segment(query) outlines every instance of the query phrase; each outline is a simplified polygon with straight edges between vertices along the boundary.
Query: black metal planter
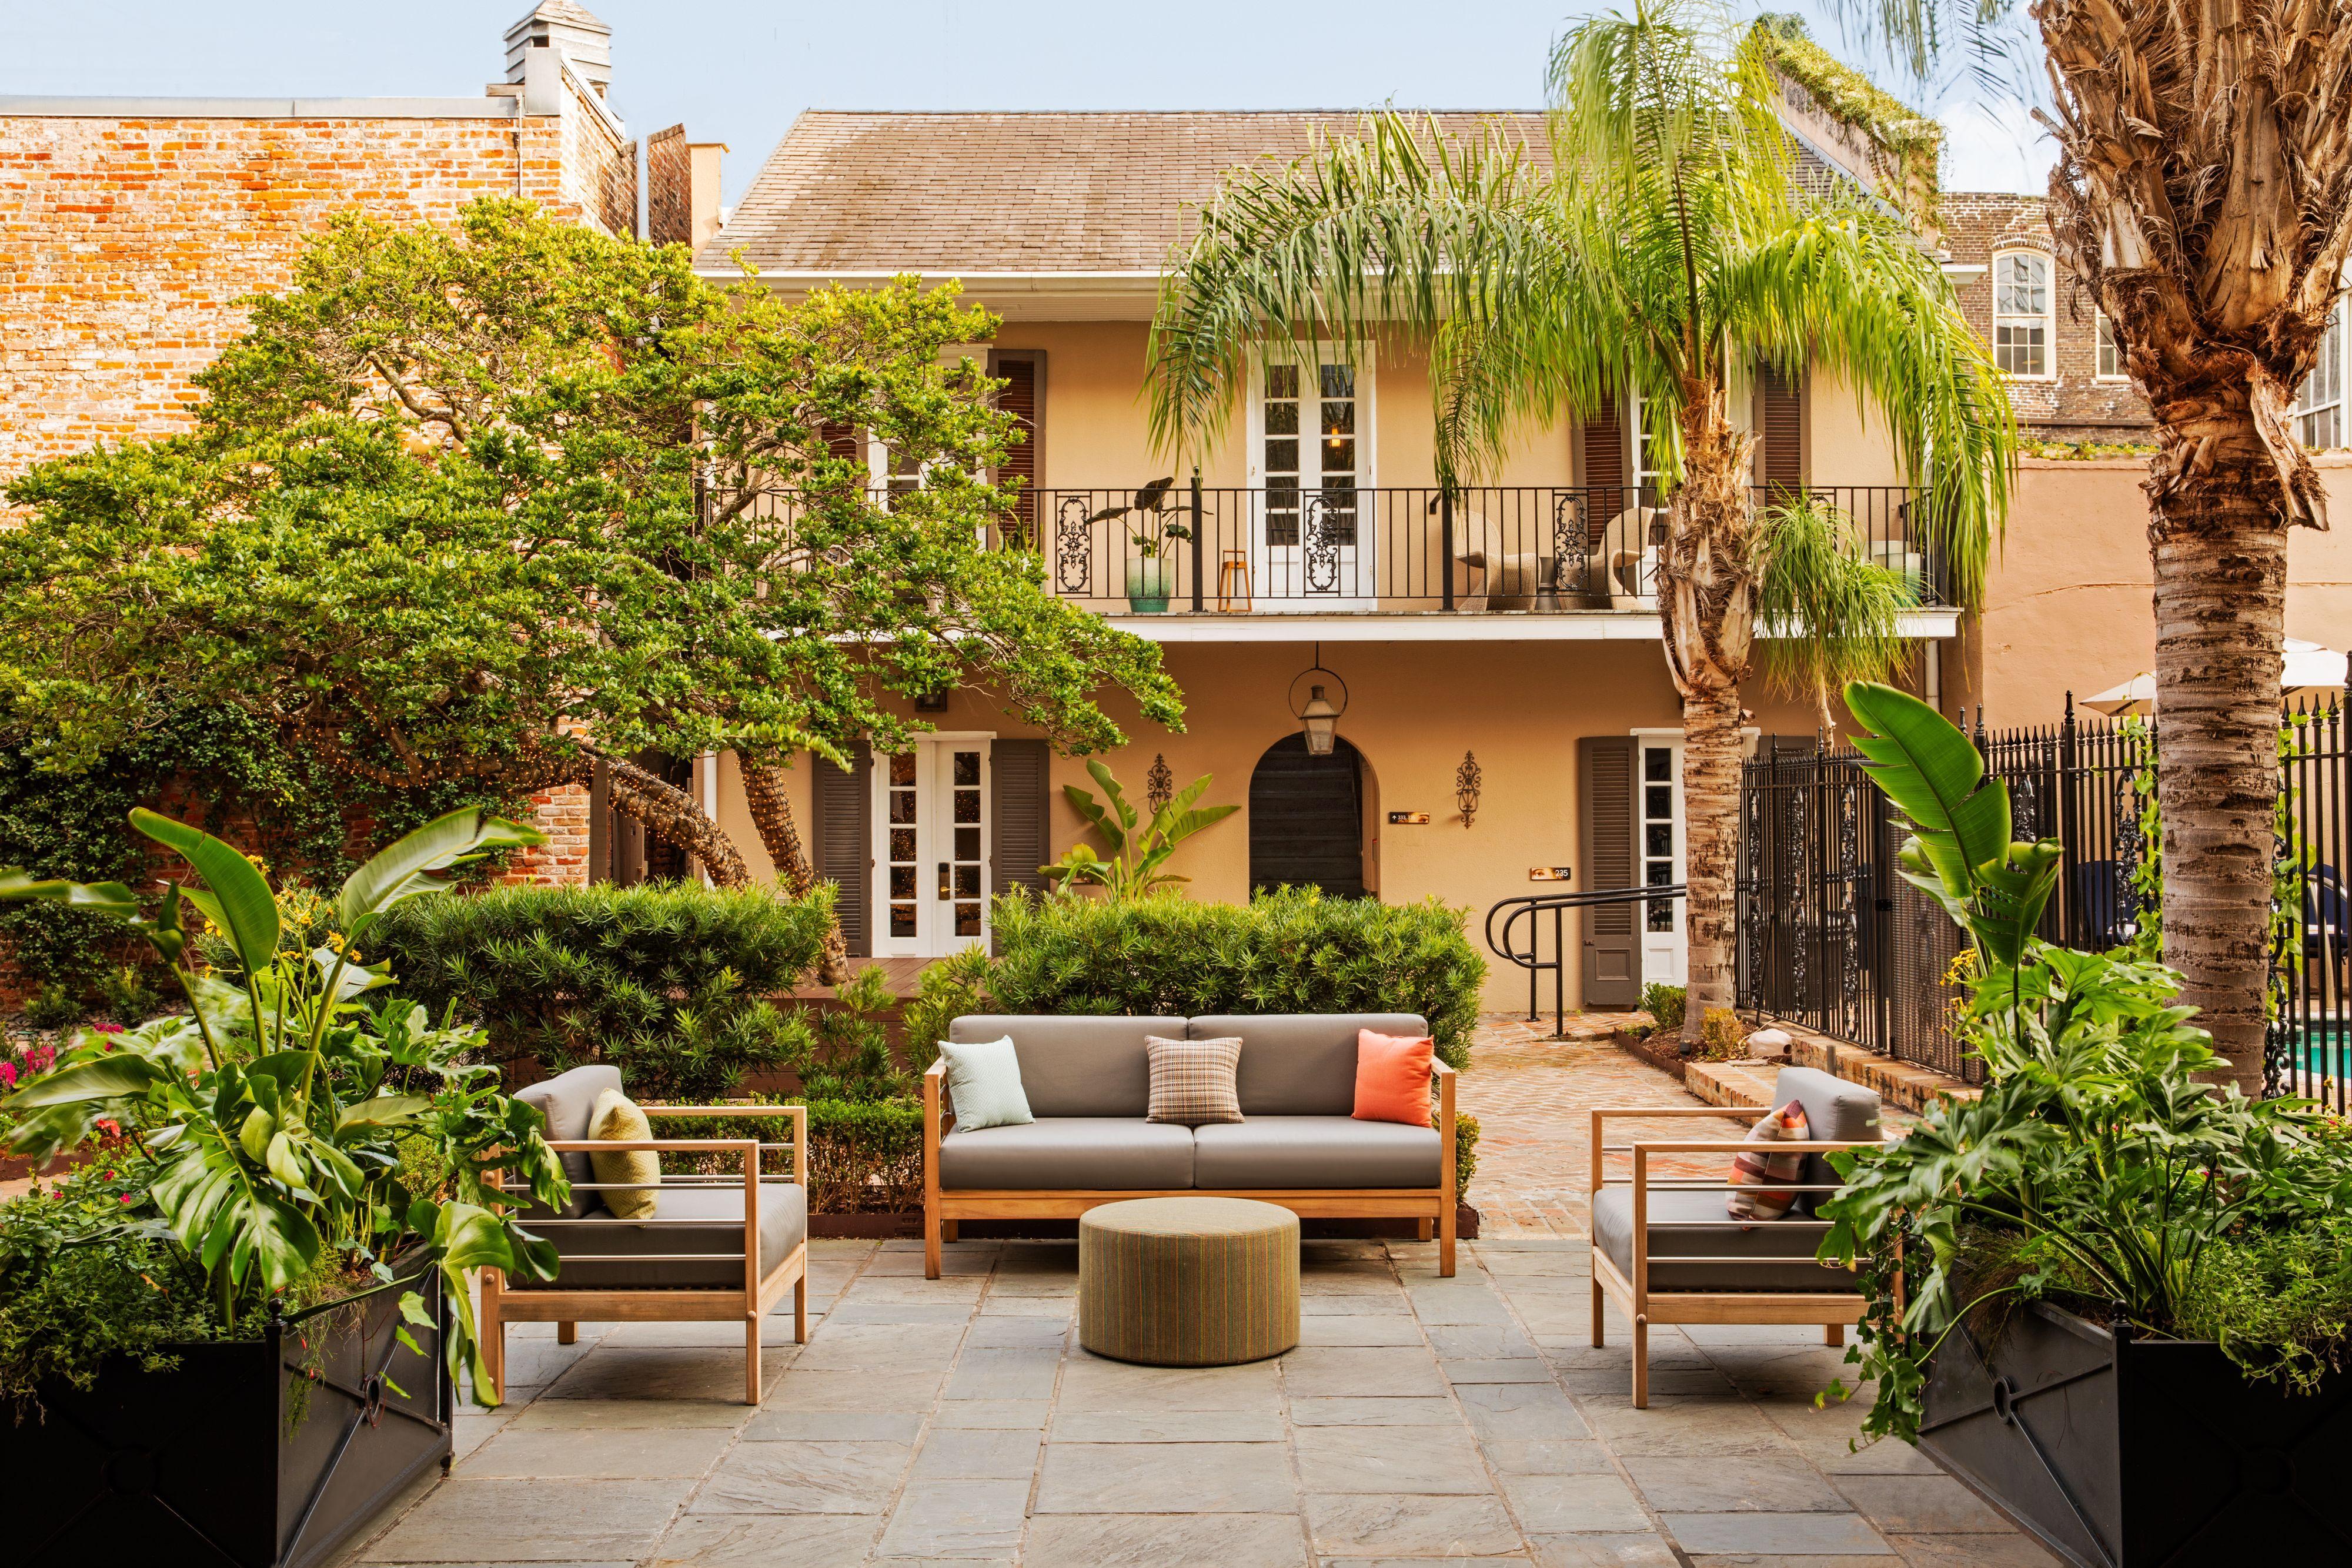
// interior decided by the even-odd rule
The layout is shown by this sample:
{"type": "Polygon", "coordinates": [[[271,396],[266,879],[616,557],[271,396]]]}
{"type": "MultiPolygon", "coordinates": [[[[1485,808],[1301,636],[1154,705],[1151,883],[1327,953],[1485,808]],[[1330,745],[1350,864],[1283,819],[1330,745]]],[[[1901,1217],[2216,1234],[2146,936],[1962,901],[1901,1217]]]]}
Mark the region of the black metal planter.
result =
{"type": "Polygon", "coordinates": [[[2257,1563],[2352,1563],[2352,1517],[2342,1506],[2347,1475],[2352,1475],[2352,1376],[2331,1375],[2315,1395],[2294,1395],[2274,1382],[2248,1380],[2211,1343],[2147,1339],[2115,1333],[2041,1302],[2018,1313],[1997,1344],[1956,1331],[1930,1360],[1919,1448],[2081,1568],[2231,1568],[2257,1563]]]}
{"type": "Polygon", "coordinates": [[[446,1311],[437,1268],[410,1284],[274,1326],[261,1341],[184,1345],[175,1370],[149,1375],[128,1364],[109,1367],[87,1394],[64,1385],[42,1390],[47,1419],[0,1420],[0,1475],[5,1475],[11,1568],[305,1568],[323,1559],[428,1466],[449,1460],[454,1393],[439,1354],[446,1311]],[[408,1288],[424,1297],[436,1326],[409,1328],[422,1355],[400,1343],[398,1298],[408,1288]]]}

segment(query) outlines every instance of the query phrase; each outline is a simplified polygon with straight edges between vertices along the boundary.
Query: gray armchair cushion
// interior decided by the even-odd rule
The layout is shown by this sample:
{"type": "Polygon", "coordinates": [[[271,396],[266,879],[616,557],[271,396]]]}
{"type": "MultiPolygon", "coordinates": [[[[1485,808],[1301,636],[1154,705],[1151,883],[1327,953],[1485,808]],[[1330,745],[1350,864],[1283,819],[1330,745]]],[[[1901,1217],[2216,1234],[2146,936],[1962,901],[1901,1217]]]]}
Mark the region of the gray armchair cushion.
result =
{"type": "Polygon", "coordinates": [[[950,1131],[941,1141],[938,1156],[941,1187],[955,1190],[1187,1189],[1193,1186],[1194,1130],[1183,1124],[1151,1123],[1136,1118],[1045,1116],[1027,1124],[950,1131]]]}
{"type": "MultiPolygon", "coordinates": [[[[1777,1110],[1794,1100],[1803,1104],[1808,1124],[1808,1141],[1878,1141],[1881,1136],[1881,1099],[1875,1092],[1809,1067],[1783,1066],[1777,1074],[1772,1108],[1777,1110]]],[[[1834,1184],[1839,1179],[1823,1155],[1807,1155],[1801,1180],[1806,1184],[1834,1184]]],[[[1810,1215],[1815,1204],[1830,1196],[1822,1192],[1801,1194],[1798,1212],[1810,1215]]]]}
{"type": "MultiPolygon", "coordinates": [[[[518,1091],[513,1097],[540,1110],[547,1124],[545,1137],[554,1141],[588,1139],[591,1113],[597,1095],[605,1090],[621,1090],[622,1081],[618,1069],[610,1065],[595,1064],[582,1066],[518,1091]]],[[[583,1153],[564,1153],[559,1156],[574,1185],[594,1182],[590,1155],[583,1153]]],[[[562,1216],[577,1219],[602,1207],[597,1192],[576,1192],[562,1216]]],[[[534,1212],[544,1218],[545,1211],[534,1204],[523,1210],[526,1219],[534,1212]]]]}
{"type": "MultiPolygon", "coordinates": [[[[1811,1262],[1824,1232],[1815,1226],[1781,1220],[1741,1225],[1728,1220],[1722,1190],[1653,1189],[1649,1195],[1650,1242],[1649,1288],[1654,1291],[1812,1292],[1851,1291],[1856,1289],[1853,1272],[1811,1262]],[[1748,1257],[1787,1260],[1756,1264],[1676,1264],[1669,1260],[1676,1256],[1748,1257]],[[1715,1221],[1694,1228],[1661,1227],[1659,1221],[1715,1221]]],[[[1591,1220],[1592,1242],[1630,1282],[1633,1278],[1632,1189],[1611,1185],[1593,1196],[1591,1220]]]]}
{"type": "Polygon", "coordinates": [[[1199,1040],[1239,1036],[1243,1043],[1237,1083],[1244,1116],[1350,1116],[1353,1110],[1358,1033],[1362,1028],[1391,1035],[1427,1035],[1427,1021],[1416,1015],[1370,1014],[1210,1016],[1189,1020],[1190,1038],[1199,1040]]]}
{"type": "MultiPolygon", "coordinates": [[[[744,1283],[742,1186],[735,1184],[703,1186],[664,1186],[656,1195],[656,1220],[702,1220],[709,1224],[646,1224],[613,1218],[600,1207],[594,1214],[603,1223],[551,1227],[539,1233],[554,1243],[566,1259],[556,1280],[543,1286],[509,1280],[510,1288],[570,1290],[670,1288],[740,1290],[744,1283]],[[712,1254],[709,1260],[643,1260],[647,1254],[712,1254]]],[[[769,1179],[760,1183],[760,1262],[763,1279],[807,1239],[806,1191],[790,1182],[769,1179]]]]}
{"type": "Polygon", "coordinates": [[[1436,1129],[1336,1116],[1263,1115],[1234,1124],[1203,1125],[1194,1129],[1193,1186],[1205,1189],[1436,1187],[1441,1182],[1440,1135],[1436,1129]]]}
{"type": "Polygon", "coordinates": [[[957,1018],[950,1025],[950,1039],[960,1043],[1012,1039],[1020,1062],[1023,1085],[1032,1113],[1038,1118],[1144,1117],[1149,1103],[1148,1037],[1184,1038],[1184,1020],[1178,1018],[1073,1016],[973,1015],[957,1018]]]}

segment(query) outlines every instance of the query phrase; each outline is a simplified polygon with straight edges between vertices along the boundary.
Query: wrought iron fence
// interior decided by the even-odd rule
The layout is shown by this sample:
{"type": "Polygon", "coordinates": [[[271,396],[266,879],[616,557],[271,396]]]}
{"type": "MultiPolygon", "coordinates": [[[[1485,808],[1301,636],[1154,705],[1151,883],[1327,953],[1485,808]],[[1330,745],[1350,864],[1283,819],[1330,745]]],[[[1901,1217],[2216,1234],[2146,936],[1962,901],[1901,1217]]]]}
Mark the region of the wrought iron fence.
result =
{"type": "MultiPolygon", "coordinates": [[[[1744,768],[1738,873],[1739,1003],[1885,1054],[1979,1082],[1981,1074],[1951,1027],[1960,993],[1951,976],[1965,940],[1941,908],[1894,873],[1903,829],[1851,751],[1769,739],[1744,768]]],[[[2352,1098],[2352,904],[2342,874],[2352,842],[2352,758],[2347,758],[2347,694],[2288,707],[2283,716],[2266,1085],[2272,1092],[2312,1095],[2342,1111],[2352,1098]]],[[[2129,942],[2160,890],[2152,843],[2158,729],[2153,720],[2084,718],[2070,704],[2058,725],[1987,732],[1979,716],[1975,737],[1990,773],[2009,783],[2017,837],[2055,837],[2065,846],[2062,879],[2038,929],[2043,939],[2097,951],[2129,942]]]]}
{"type": "MultiPolygon", "coordinates": [[[[989,546],[1037,551],[1052,591],[1108,613],[1244,613],[1248,612],[1651,611],[1666,522],[1662,497],[1649,488],[1582,486],[1222,487],[1155,482],[1135,488],[1045,488],[1027,492],[989,546]]],[[[1822,486],[1803,493],[1846,512],[1868,557],[1908,577],[1922,605],[1948,604],[1946,570],[1916,492],[1899,486],[1822,486]]],[[[752,494],[749,508],[788,538],[802,504],[800,492],[778,487],[752,494]]],[[[919,476],[871,492],[877,507],[894,506],[919,476]]],[[[1758,506],[1790,500],[1792,491],[1758,488],[1758,506]]]]}

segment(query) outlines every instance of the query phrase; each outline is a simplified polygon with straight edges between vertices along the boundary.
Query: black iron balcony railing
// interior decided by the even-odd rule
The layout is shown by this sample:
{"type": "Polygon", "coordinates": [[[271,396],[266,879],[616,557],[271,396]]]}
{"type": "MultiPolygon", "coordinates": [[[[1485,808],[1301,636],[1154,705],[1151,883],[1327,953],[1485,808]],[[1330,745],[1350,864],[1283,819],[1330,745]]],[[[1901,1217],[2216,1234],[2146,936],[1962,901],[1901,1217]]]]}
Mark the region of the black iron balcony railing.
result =
{"type": "MultiPolygon", "coordinates": [[[[1039,551],[1051,591],[1108,613],[1491,612],[1653,612],[1666,521],[1663,497],[1650,488],[1583,486],[1379,487],[1212,486],[1157,482],[1135,489],[1044,488],[1022,494],[1012,519],[991,545],[1039,551]]],[[[1948,605],[1946,573],[1916,492],[1901,486],[1814,486],[1802,493],[1846,512],[1866,556],[1908,577],[1922,606],[1948,605]]],[[[790,524],[800,497],[780,489],[757,496],[757,511],[790,524]]],[[[1757,488],[1756,506],[1790,500],[1790,490],[1757,488]]],[[[891,505],[892,490],[877,490],[875,504],[891,505]]]]}
{"type": "MultiPolygon", "coordinates": [[[[1611,487],[1484,486],[1445,492],[1433,486],[1307,490],[1281,487],[1174,487],[1164,490],[1043,489],[1024,501],[1055,592],[1075,599],[1180,612],[1648,611],[1653,608],[1666,525],[1663,499],[1653,490],[1611,487]]],[[[1848,513],[1867,555],[1910,578],[1922,605],[1946,604],[1945,574],[1912,489],[1890,486],[1828,486],[1807,493],[1848,513]]],[[[1787,492],[1757,490],[1758,506],[1787,498],[1787,492]]]]}

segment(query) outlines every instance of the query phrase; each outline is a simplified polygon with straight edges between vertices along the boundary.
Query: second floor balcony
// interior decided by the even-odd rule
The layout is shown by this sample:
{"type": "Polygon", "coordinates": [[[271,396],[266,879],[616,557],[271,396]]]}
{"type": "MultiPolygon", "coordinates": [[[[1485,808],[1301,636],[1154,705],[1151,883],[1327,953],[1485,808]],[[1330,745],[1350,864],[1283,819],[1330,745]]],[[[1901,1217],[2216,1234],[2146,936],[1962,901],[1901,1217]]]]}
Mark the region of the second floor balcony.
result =
{"type": "MultiPolygon", "coordinates": [[[[1173,486],[1130,490],[1042,488],[1021,498],[1023,543],[1042,551],[1050,589],[1108,614],[1214,616],[1332,615],[1571,616],[1654,614],[1666,521],[1664,500],[1654,489],[1584,486],[1395,487],[1325,489],[1173,486]]],[[[1852,517],[1858,546],[1872,559],[1906,577],[1922,609],[1948,608],[1947,577],[1915,491],[1900,486],[1819,486],[1806,493],[1852,517]]],[[[1757,507],[1791,499],[1787,491],[1757,489],[1757,507]]]]}

